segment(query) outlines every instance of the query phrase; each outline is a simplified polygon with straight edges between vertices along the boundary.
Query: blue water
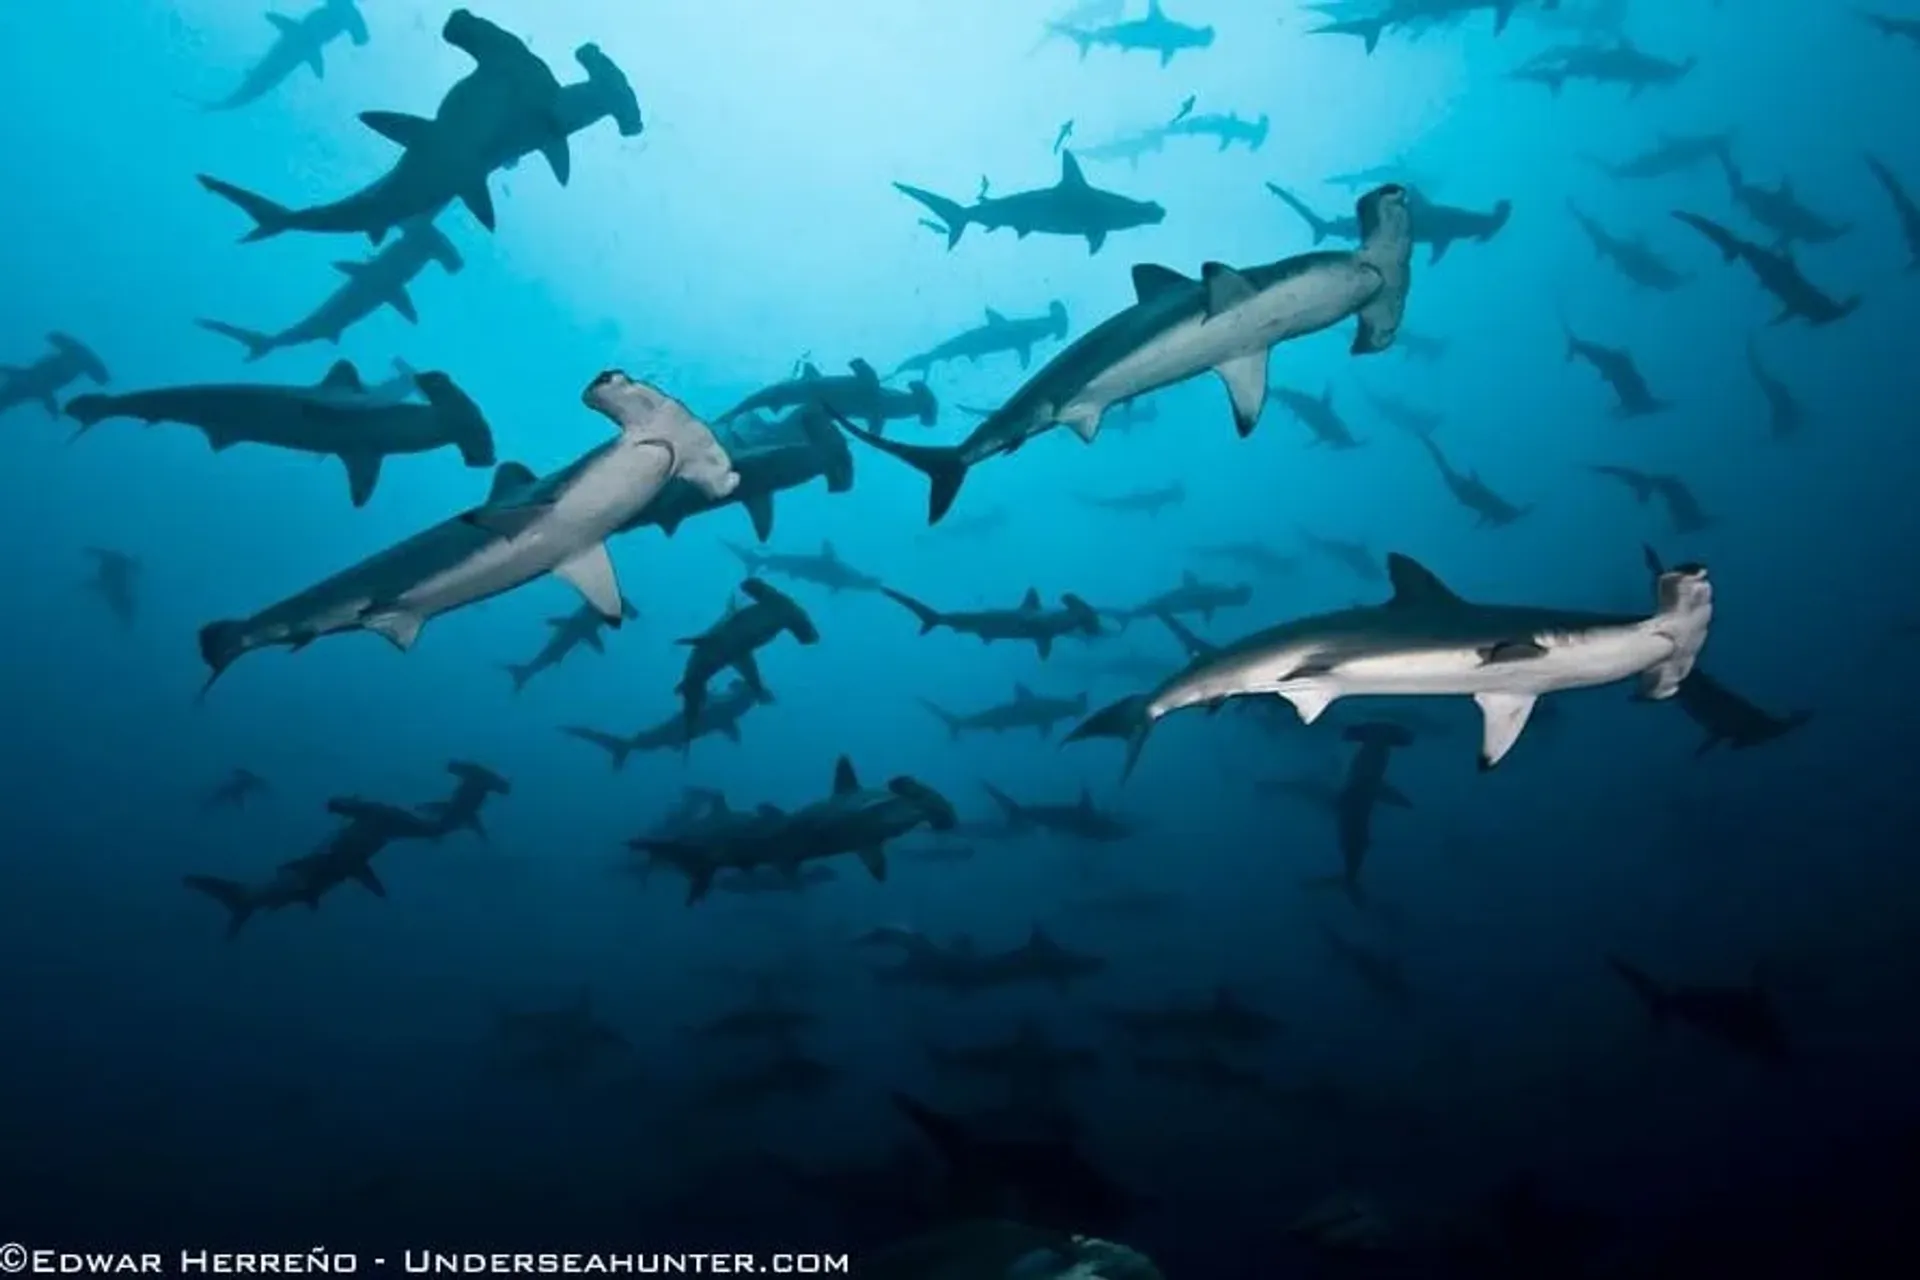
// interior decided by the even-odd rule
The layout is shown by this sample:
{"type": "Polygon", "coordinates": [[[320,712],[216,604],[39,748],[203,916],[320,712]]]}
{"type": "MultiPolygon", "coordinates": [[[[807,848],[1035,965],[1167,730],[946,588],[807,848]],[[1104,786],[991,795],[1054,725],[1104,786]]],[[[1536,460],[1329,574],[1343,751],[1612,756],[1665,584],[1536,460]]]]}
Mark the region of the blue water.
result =
{"type": "MultiPolygon", "coordinates": [[[[683,647],[725,610],[753,532],[737,507],[613,543],[620,583],[642,617],[514,693],[500,665],[529,658],[579,596],[552,578],[435,622],[407,654],[366,633],[245,657],[200,703],[199,627],[250,613],[485,498],[488,477],[445,451],[388,461],[372,501],[354,510],[338,463],[118,420],[85,433],[29,403],[7,412],[5,751],[0,1239],[50,1246],[864,1248],[914,1227],[771,1176],[767,1155],[814,1168],[869,1162],[914,1137],[885,1096],[900,1089],[959,1114],[995,1103],[994,1088],[933,1070],[924,1047],[996,1040],[1027,1018],[1104,1062],[1067,1092],[1089,1156],[1147,1201],[1124,1237],[1178,1276],[1311,1274],[1321,1261],[1280,1227],[1334,1191],[1372,1196],[1398,1226],[1461,1215],[1516,1172],[1611,1217],[1629,1258],[1698,1232],[1719,1249],[1807,1206],[1806,1181],[1892,1186],[1887,1151],[1914,1122],[1911,642],[1916,287],[1893,208],[1860,158],[1870,151],[1920,191],[1920,125],[1902,103],[1920,51],[1829,3],[1632,0],[1627,29],[1645,51],[1699,65],[1642,93],[1576,81],[1557,96],[1507,73],[1570,35],[1525,3],[1497,38],[1486,13],[1366,52],[1299,5],[1185,0],[1169,16],[1215,27],[1214,43],[1171,60],[1046,40],[1041,0],[636,3],[500,0],[481,8],[572,82],[574,46],[595,40],[633,82],[646,129],[625,139],[605,120],[575,136],[564,189],[536,156],[493,178],[494,233],[456,204],[439,218],[467,265],[414,283],[419,324],[384,309],[344,337],[252,363],[193,319],[277,328],[325,297],[363,238],[296,233],[241,246],[247,219],[194,184],[205,172],[293,204],[330,200],[378,176],[397,149],[354,118],[370,108],[428,115],[470,62],[438,38],[444,7],[365,0],[370,34],[238,111],[206,113],[274,38],[253,0],[0,7],[6,231],[0,238],[0,364],[32,363],[51,329],[81,337],[111,368],[111,391],[240,379],[312,384],[344,357],[371,383],[396,359],[451,374],[486,412],[502,457],[548,472],[607,438],[579,392],[605,367],[650,380],[710,417],[809,360],[831,374],[862,357],[885,371],[996,310],[1025,317],[1063,300],[1076,335],[1133,301],[1131,265],[1262,264],[1312,247],[1269,181],[1342,215],[1354,196],[1325,178],[1402,157],[1443,202],[1514,210],[1497,236],[1415,256],[1407,328],[1449,344],[1441,360],[1350,355],[1350,322],[1278,349],[1272,383],[1333,396],[1363,447],[1328,451],[1277,405],[1243,441],[1211,375],[1155,396],[1156,420],[1085,447],[1064,429],[975,469],[948,521],[1003,509],[1007,523],[975,540],[927,530],[923,478],[857,442],[853,491],[782,494],[771,549],[819,549],[941,608],[1012,606],[1031,587],[1119,608],[1199,574],[1255,586],[1252,604],[1188,623],[1214,641],[1385,593],[1308,549],[1302,531],[1412,555],[1467,597],[1640,613],[1651,598],[1640,545],[1710,567],[1718,605],[1704,667],[1769,712],[1813,711],[1807,727],[1749,751],[1708,752],[1678,707],[1633,702],[1628,685],[1563,695],[1494,773],[1476,773],[1477,714],[1449,699],[1390,767],[1414,807],[1377,813],[1365,908],[1301,884],[1339,869],[1332,816],[1255,786],[1273,776],[1339,777],[1353,751],[1333,727],[1268,731],[1255,718],[1187,712],[1162,725],[1124,786],[1118,747],[1018,732],[953,742],[919,699],[971,711],[1023,685],[1100,705],[1139,687],[1093,666],[1119,653],[1181,659],[1157,622],[1053,653],[931,634],[884,596],[785,582],[823,634],[761,653],[774,703],[687,754],[639,754],[619,773],[561,725],[630,731],[674,713],[683,647]],[[883,884],[845,857],[822,889],[685,905],[678,877],[625,875],[623,847],[694,785],[792,808],[824,795],[841,754],[869,781],[912,774],[978,820],[995,816],[982,781],[1030,801],[1091,796],[1143,826],[1116,844],[983,839],[965,864],[895,861],[883,884]],[[1271,116],[1259,151],[1178,136],[1137,164],[1084,162],[1093,184],[1165,206],[1165,223],[1085,240],[970,230],[950,252],[894,181],[964,198],[1052,185],[1061,123],[1086,147],[1167,120],[1190,93],[1199,111],[1271,116]],[[1762,241],[1713,164],[1654,181],[1618,182],[1597,168],[1674,134],[1733,129],[1740,165],[1850,227],[1794,260],[1859,312],[1829,326],[1771,325],[1772,301],[1667,212],[1692,209],[1762,241]],[[444,796],[449,758],[483,762],[513,782],[471,831],[381,853],[385,901],[352,885],[223,937],[223,913],[182,875],[257,881],[326,838],[337,794],[417,804],[444,796]],[[1233,1060],[1283,1088],[1334,1081],[1346,1103],[1257,1104],[1140,1076],[1105,1010],[1208,995],[1220,984],[1286,1023],[1268,1048],[1233,1060]],[[1012,947],[1035,928],[1111,962],[1095,980],[958,997],[877,983],[855,936],[883,924],[1012,947]],[[697,1088],[752,1058],[693,1044],[683,1030],[750,997],[759,974],[817,1011],[804,1050],[839,1073],[821,1094],[703,1110],[697,1088]],[[1606,954],[1678,982],[1762,985],[1792,1036],[1791,1067],[1760,1065],[1680,1026],[1655,1036],[1606,954]],[[567,1007],[581,990],[632,1046],[576,1080],[527,1079],[502,1065],[501,1011],[567,1007]],[[1450,501],[1423,449],[1369,406],[1369,392],[1442,412],[1435,442],[1530,514],[1492,530],[1450,501]],[[1565,361],[1561,324],[1631,352],[1668,411],[1622,422],[1592,370],[1565,361]],[[1691,275],[1670,295],[1637,289],[1594,257],[1568,201],[1691,275]],[[1715,522],[1684,537],[1588,463],[1684,476],[1715,522]],[[1329,957],[1322,926],[1399,955],[1417,997],[1394,1013],[1329,957]],[[137,557],[137,613],[123,627],[89,588],[89,547],[137,557]],[[1775,441],[1744,355],[1749,338],[1807,410],[1802,433],[1775,441]],[[1084,500],[1181,481],[1186,502],[1153,518],[1095,510],[1084,500]],[[1293,561],[1277,576],[1197,558],[1196,547],[1259,540],[1293,561]],[[208,791],[239,766],[272,784],[242,810],[204,810],[208,791]],[[1152,889],[1178,900],[1146,920],[1100,914],[1100,899],[1152,889]]],[[[892,438],[951,442],[1026,376],[1007,354],[937,368],[938,425],[893,424],[892,438]]]]}

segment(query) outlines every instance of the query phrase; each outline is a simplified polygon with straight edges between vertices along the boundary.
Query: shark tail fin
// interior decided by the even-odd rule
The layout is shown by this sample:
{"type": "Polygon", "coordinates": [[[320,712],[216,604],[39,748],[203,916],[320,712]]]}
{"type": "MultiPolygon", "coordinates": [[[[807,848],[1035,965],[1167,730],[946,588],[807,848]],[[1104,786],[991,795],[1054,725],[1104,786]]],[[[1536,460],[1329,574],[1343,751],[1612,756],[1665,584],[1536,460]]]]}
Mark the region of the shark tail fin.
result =
{"type": "Polygon", "coordinates": [[[243,238],[243,242],[255,242],[273,237],[289,229],[292,212],[289,208],[250,191],[207,175],[197,175],[197,180],[204,189],[228,201],[238,207],[254,221],[255,225],[243,238]]]}
{"type": "Polygon", "coordinates": [[[1123,740],[1126,744],[1126,756],[1121,777],[1124,782],[1133,772],[1152,726],[1153,721],[1149,709],[1150,699],[1145,695],[1132,695],[1108,706],[1090,716],[1066,735],[1062,742],[1071,742],[1103,737],[1123,740]]]}
{"type": "Polygon", "coordinates": [[[247,361],[252,362],[263,358],[273,349],[274,341],[271,335],[210,319],[198,319],[194,323],[204,330],[226,337],[242,344],[247,350],[247,361]]]}
{"type": "Polygon", "coordinates": [[[937,610],[903,593],[890,588],[882,587],[882,594],[898,603],[913,613],[920,622],[922,635],[929,633],[944,623],[944,616],[937,610]]]}
{"type": "Polygon", "coordinates": [[[1011,826],[1022,827],[1029,825],[1029,817],[1025,808],[1011,797],[990,783],[982,782],[982,787],[1001,810],[1011,826]]]}
{"type": "Polygon", "coordinates": [[[928,699],[917,699],[925,709],[943,722],[949,732],[951,740],[957,741],[962,737],[964,726],[960,717],[928,699]]]}
{"type": "Polygon", "coordinates": [[[1669,1001],[1667,993],[1661,985],[1643,971],[1614,956],[1608,956],[1607,963],[1641,1002],[1649,1018],[1656,1027],[1663,1026],[1669,1014],[1669,1001]]]}
{"type": "Polygon", "coordinates": [[[962,1125],[951,1117],[936,1111],[906,1094],[896,1091],[891,1097],[895,1105],[933,1145],[951,1172],[966,1169],[971,1163],[976,1143],[962,1125]]]}
{"type": "Polygon", "coordinates": [[[562,734],[593,745],[608,753],[612,769],[618,771],[622,769],[635,746],[634,740],[590,728],[575,726],[566,726],[561,729],[562,734]]]}
{"type": "Polygon", "coordinates": [[[937,524],[951,508],[966,477],[968,463],[957,446],[910,445],[890,440],[854,424],[835,412],[834,417],[840,428],[872,447],[910,465],[924,474],[929,480],[929,526],[937,524]]]}
{"type": "Polygon", "coordinates": [[[966,207],[955,201],[918,187],[900,183],[894,183],[896,189],[925,207],[942,223],[947,236],[949,251],[957,245],[971,219],[966,207]]]}
{"type": "Polygon", "coordinates": [[[1361,240],[1356,257],[1379,272],[1382,281],[1377,292],[1358,312],[1356,334],[1350,351],[1355,355],[1375,353],[1391,348],[1402,323],[1410,287],[1413,229],[1408,190],[1397,184],[1387,184],[1364,194],[1355,205],[1361,240]]]}
{"type": "Polygon", "coordinates": [[[254,904],[244,885],[232,880],[202,875],[189,875],[182,878],[184,885],[217,901],[229,912],[229,918],[226,936],[230,939],[236,936],[255,910],[254,904]]]}

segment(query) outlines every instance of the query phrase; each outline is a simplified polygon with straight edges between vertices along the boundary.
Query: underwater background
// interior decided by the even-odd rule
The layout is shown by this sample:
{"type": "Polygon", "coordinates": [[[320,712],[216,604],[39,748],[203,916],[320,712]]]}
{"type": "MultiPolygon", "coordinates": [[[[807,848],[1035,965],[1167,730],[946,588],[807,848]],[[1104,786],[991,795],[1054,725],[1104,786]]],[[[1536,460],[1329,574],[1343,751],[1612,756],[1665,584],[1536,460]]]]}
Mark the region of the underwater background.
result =
{"type": "Polygon", "coordinates": [[[81,0],[0,8],[7,230],[0,238],[0,361],[16,384],[69,334],[102,364],[6,397],[5,849],[0,865],[0,1240],[52,1248],[810,1249],[864,1253],[954,1214],[954,1153],[907,1120],[896,1093],[950,1117],[974,1149],[1017,1140],[1067,1163],[963,1171],[1010,1194],[985,1208],[1128,1242],[1171,1276],[1880,1273],[1918,1181],[1913,738],[1919,459],[1911,439],[1920,294],[1920,117],[1911,104],[1920,15],[1799,0],[1645,0],[1481,5],[1171,0],[1158,18],[1212,31],[1168,56],[1125,47],[1145,6],[1006,0],[494,0],[477,7],[571,84],[589,41],[630,81],[645,128],[603,118],[574,134],[565,186],[537,153],[491,177],[494,231],[457,201],[437,217],[463,268],[434,264],[343,336],[264,355],[193,322],[271,329],[309,313],[371,249],[363,235],[292,232],[241,245],[249,218],[193,181],[203,173],[294,206],[329,201],[378,177],[400,149],[355,117],[373,109],[427,117],[473,62],[441,38],[446,6],[364,0],[365,43],[344,32],[249,103],[211,111],[279,38],[254,0],[81,0]],[[889,441],[955,442],[1061,350],[1049,329],[1032,348],[891,371],[988,317],[1069,317],[1069,340],[1134,302],[1133,265],[1259,264],[1323,248],[1287,196],[1332,219],[1384,181],[1483,220],[1442,254],[1416,244],[1402,342],[1356,357],[1350,322],[1278,347],[1270,387],[1305,393],[1239,437],[1219,379],[1202,375],[1145,398],[1089,446],[1062,430],[978,467],[938,525],[914,469],[844,437],[854,482],[783,492],[764,546],[739,505],[620,535],[609,548],[634,619],[518,679],[581,596],[549,577],[433,623],[408,653],[367,634],[249,659],[211,686],[194,640],[487,499],[490,473],[447,450],[389,459],[360,507],[335,460],[129,420],[77,423],[73,396],[235,381],[314,387],[344,358],[368,387],[405,367],[447,373],[486,415],[498,460],[552,472],[608,438],[580,392],[603,369],[627,370],[714,422],[758,388],[866,360],[894,390],[925,377],[938,420],[893,420],[889,441]],[[1389,595],[1384,554],[1409,555],[1466,598],[1642,615],[1653,607],[1644,550],[1710,567],[1717,609],[1701,665],[1733,700],[1636,701],[1628,684],[1553,695],[1498,770],[1476,771],[1480,718],[1468,698],[1349,699],[1309,727],[1286,705],[1170,718],[1123,783],[1118,745],[1060,741],[1085,712],[1154,685],[1189,656],[1151,598],[1212,583],[1230,600],[1177,618],[1208,642],[1389,595]],[[628,848],[699,787],[744,810],[826,797],[844,755],[869,787],[905,775],[952,802],[960,830],[895,841],[882,879],[848,856],[688,898],[688,880],[628,848]],[[770,699],[727,732],[628,756],[562,730],[675,725],[686,655],[765,552],[814,557],[759,567],[819,629],[759,655],[770,699]],[[377,895],[355,884],[237,928],[196,876],[254,886],[328,839],[342,795],[418,807],[453,791],[452,760],[506,779],[483,821],[381,851],[377,895]],[[1165,211],[1103,237],[946,230],[896,182],[965,201],[1055,187],[1070,153],[1090,183],[1165,211]],[[994,645],[921,625],[877,584],[947,611],[1091,601],[1104,634],[994,645]],[[1780,304],[1674,209],[1733,228],[1858,310],[1775,324],[1780,304]],[[898,939],[1035,961],[982,991],[888,975],[898,939]],[[1364,892],[1351,880],[1350,729],[1386,722],[1396,799],[1363,811],[1364,892]],[[1569,350],[1569,334],[1627,353],[1659,405],[1637,414],[1569,350]],[[1071,704],[1041,728],[951,733],[940,716],[1020,703],[1015,690],[1071,704]],[[1090,1164],[1127,1193],[1116,1222],[1045,1212],[1090,1164]],[[1581,75],[1567,53],[1630,48],[1678,69],[1641,86],[1581,75]],[[1628,163],[1680,138],[1717,137],[1647,177],[1628,163]],[[1476,478],[1516,512],[1490,520],[1447,483],[1476,478]],[[1786,191],[1805,223],[1735,182],[1786,191]]]}

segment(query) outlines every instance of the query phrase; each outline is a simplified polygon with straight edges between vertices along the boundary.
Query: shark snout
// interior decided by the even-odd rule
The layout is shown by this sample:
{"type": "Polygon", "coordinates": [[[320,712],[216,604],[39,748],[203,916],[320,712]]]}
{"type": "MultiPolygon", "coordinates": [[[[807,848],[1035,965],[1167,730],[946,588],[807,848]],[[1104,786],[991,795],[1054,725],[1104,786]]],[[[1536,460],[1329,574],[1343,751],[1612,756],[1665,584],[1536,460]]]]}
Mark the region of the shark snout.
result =
{"type": "Polygon", "coordinates": [[[622,370],[610,369],[599,373],[588,385],[583,393],[583,403],[617,422],[643,420],[659,411],[663,398],[652,386],[636,381],[622,370]]]}
{"type": "Polygon", "coordinates": [[[1156,202],[1145,202],[1141,207],[1142,215],[1146,223],[1154,225],[1162,223],[1165,217],[1164,207],[1156,202]]]}

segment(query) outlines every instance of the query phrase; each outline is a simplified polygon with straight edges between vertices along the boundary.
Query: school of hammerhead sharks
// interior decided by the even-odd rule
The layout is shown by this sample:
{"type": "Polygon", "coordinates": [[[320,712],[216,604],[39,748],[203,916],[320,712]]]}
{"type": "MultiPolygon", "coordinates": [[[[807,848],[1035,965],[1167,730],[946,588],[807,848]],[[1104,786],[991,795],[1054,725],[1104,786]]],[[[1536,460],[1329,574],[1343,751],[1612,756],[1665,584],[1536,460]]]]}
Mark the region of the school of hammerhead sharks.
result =
{"type": "MultiPolygon", "coordinates": [[[[209,688],[245,654],[365,630],[408,652],[431,620],[553,574],[582,598],[530,660],[507,667],[515,689],[638,615],[620,589],[608,541],[643,526],[663,530],[739,507],[762,545],[773,536],[775,495],[821,481],[829,495],[847,492],[864,449],[925,478],[928,522],[989,532],[1002,513],[961,506],[972,472],[1063,426],[1091,445],[1107,430],[1201,431],[1207,424],[1156,423],[1155,392],[1213,374],[1239,438],[1276,404],[1331,451],[1361,444],[1332,399],[1273,383],[1274,348],[1334,328],[1351,334],[1351,356],[1444,360],[1449,340],[1403,325],[1420,274],[1501,234],[1515,209],[1442,204],[1403,161],[1328,179],[1358,194],[1348,215],[1332,215],[1285,186],[1266,184],[1317,247],[1267,263],[1131,266],[1133,302],[1072,338],[1065,306],[1013,318],[998,311],[884,375],[863,359],[832,375],[807,364],[708,422],[666,389],[609,368],[587,382],[581,401],[608,421],[612,437],[550,475],[501,459],[485,413],[448,373],[407,368],[370,385],[343,359],[317,385],[238,382],[60,396],[75,382],[109,383],[108,365],[78,338],[51,333],[47,355],[0,373],[0,409],[39,403],[87,431],[116,418],[197,427],[215,452],[245,444],[339,458],[355,508],[371,500],[386,458],[446,449],[493,476],[485,500],[249,615],[208,622],[197,636],[209,688]],[[949,362],[1017,362],[1023,381],[955,443],[920,443],[941,415],[930,381],[949,362]]],[[[743,719],[770,700],[758,660],[768,646],[821,640],[810,612],[768,574],[827,589],[882,592],[920,625],[1051,654],[1060,642],[1094,642],[1135,620],[1163,623],[1189,660],[1172,673],[1132,660],[1143,688],[1101,707],[1016,686],[1011,701],[962,714],[928,704],[953,735],[1073,726],[1064,740],[1117,743],[1129,776],[1161,719],[1188,708],[1234,709],[1314,726],[1325,714],[1355,748],[1343,780],[1287,779],[1271,784],[1334,815],[1342,866],[1325,883],[1364,904],[1361,876],[1374,809],[1411,803],[1387,778],[1389,756],[1421,727],[1407,699],[1470,697],[1480,712],[1479,768],[1505,760],[1549,694],[1628,681],[1643,700],[1674,700],[1714,744],[1754,747],[1806,721],[1765,711],[1698,668],[1716,610],[1709,569],[1647,553],[1651,606],[1636,616],[1464,599],[1418,560],[1304,532],[1302,549],[1379,588],[1383,601],[1290,620],[1220,644],[1181,621],[1247,605],[1253,589],[1188,575],[1132,609],[1098,608],[1072,593],[1049,606],[1034,590],[1005,608],[951,609],[890,588],[838,556],[734,547],[750,574],[708,630],[686,640],[679,713],[632,735],[566,728],[613,759],[739,734],[743,719]]],[[[296,208],[209,174],[198,183],[252,222],[246,242],[295,233],[366,237],[374,247],[309,314],[274,332],[201,319],[253,360],[341,335],[385,307],[418,321],[409,286],[431,265],[459,273],[463,258],[438,221],[456,203],[490,232],[497,218],[488,183],[504,169],[536,160],[561,184],[603,120],[625,138],[644,132],[640,102],[622,69],[595,43],[574,51],[585,78],[567,84],[520,39],[467,9],[454,10],[439,35],[474,61],[429,118],[371,109],[359,119],[400,148],[388,171],[337,201],[296,208]]],[[[1044,804],[992,792],[997,820],[964,823],[950,800],[912,776],[871,785],[840,757],[827,796],[797,808],[738,808],[700,789],[632,846],[637,859],[685,878],[689,904],[720,889],[788,893],[832,878],[824,862],[847,855],[884,880],[888,844],[923,827],[938,835],[925,857],[966,856],[965,837],[1043,831],[1100,843],[1133,833],[1088,796],[1044,804]]],[[[1601,261],[1645,295],[1674,294],[1716,263],[1752,277],[1756,324],[1843,324],[1861,300],[1831,293],[1802,262],[1829,242],[1872,235],[1806,204],[1787,179],[1771,186],[1748,176],[1730,131],[1661,137],[1643,154],[1595,163],[1605,179],[1650,189],[1669,176],[1716,169],[1726,178],[1723,208],[1672,210],[1675,259],[1569,203],[1564,213],[1601,261]]],[[[1511,79],[1561,101],[1575,83],[1637,99],[1685,79],[1695,58],[1656,56],[1625,35],[1626,0],[1333,0],[1302,6],[1304,39],[1381,43],[1485,18],[1502,34],[1516,15],[1568,40],[1515,67],[1511,79]]],[[[960,254],[968,228],[1083,239],[1098,271],[1109,240],[1165,220],[1162,206],[1096,186],[1082,163],[1130,167],[1187,137],[1260,151],[1270,119],[1197,111],[1190,96],[1168,122],[1076,148],[1072,121],[1053,138],[1059,178],[1049,186],[964,200],[896,182],[908,210],[960,254]]],[[[350,881],[384,897],[374,860],[391,843],[481,830],[481,810],[511,787],[493,768],[456,760],[449,796],[413,807],[340,796],[327,806],[344,824],[317,850],[252,883],[193,874],[185,882],[227,909],[230,937],[258,913],[317,902],[350,881]]],[[[866,940],[897,952],[903,979],[961,991],[1031,980],[1066,982],[1104,966],[1037,930],[1025,945],[995,953],[893,927],[866,940]]],[[[1120,0],[1090,0],[1039,33],[1063,57],[1205,58],[1214,29],[1176,20],[1155,0],[1137,17],[1120,0]]],[[[1668,984],[1617,958],[1612,967],[1647,1008],[1758,1057],[1785,1056],[1785,1036],[1762,990],[1668,984]]],[[[354,0],[327,0],[301,18],[272,15],[274,43],[218,110],[240,109],[369,31],[354,0]]],[[[1372,390],[1370,408],[1429,455],[1445,492],[1481,527],[1503,528],[1530,513],[1442,450],[1439,412],[1372,390]]],[[[1565,359],[1591,367],[1623,421],[1669,411],[1628,350],[1566,328],[1565,359]]],[[[1589,469],[1664,510],[1676,538],[1708,528],[1713,520],[1681,477],[1613,463],[1589,469]]],[[[1891,164],[1869,156],[1865,169],[1892,207],[1885,231],[1920,269],[1920,209],[1891,164]]],[[[602,1036],[586,1009],[526,1016],[522,1031],[555,1061],[602,1036]]],[[[1801,431],[1807,411],[1750,341],[1747,362],[1776,438],[1801,431]]],[[[1157,1016],[1170,1026],[1265,1028],[1264,1015],[1226,994],[1157,1016]]],[[[97,548],[95,587],[124,620],[135,612],[140,562],[97,548]]],[[[1399,985],[1392,957],[1329,932],[1329,943],[1371,987],[1390,995],[1399,985]]],[[[1167,485],[1082,501],[1115,513],[1151,515],[1186,499],[1178,478],[1167,485]]],[[[1260,576],[1289,572],[1296,560],[1261,542],[1197,549],[1260,576]]],[[[1219,1058],[1159,1059],[1161,1073],[1225,1089],[1246,1084],[1219,1058]]],[[[1033,1196],[1078,1214],[1108,1201],[1054,1169],[1033,1196]]],[[[1864,14],[1863,33],[1920,46],[1920,20],[1864,14]]],[[[897,1100],[944,1152],[956,1142],[947,1121],[904,1096],[897,1100]]],[[[210,802],[239,805],[266,780],[238,769],[210,802]]],[[[1048,1051],[1024,1025],[1016,1045],[1031,1055],[1048,1051]]]]}

